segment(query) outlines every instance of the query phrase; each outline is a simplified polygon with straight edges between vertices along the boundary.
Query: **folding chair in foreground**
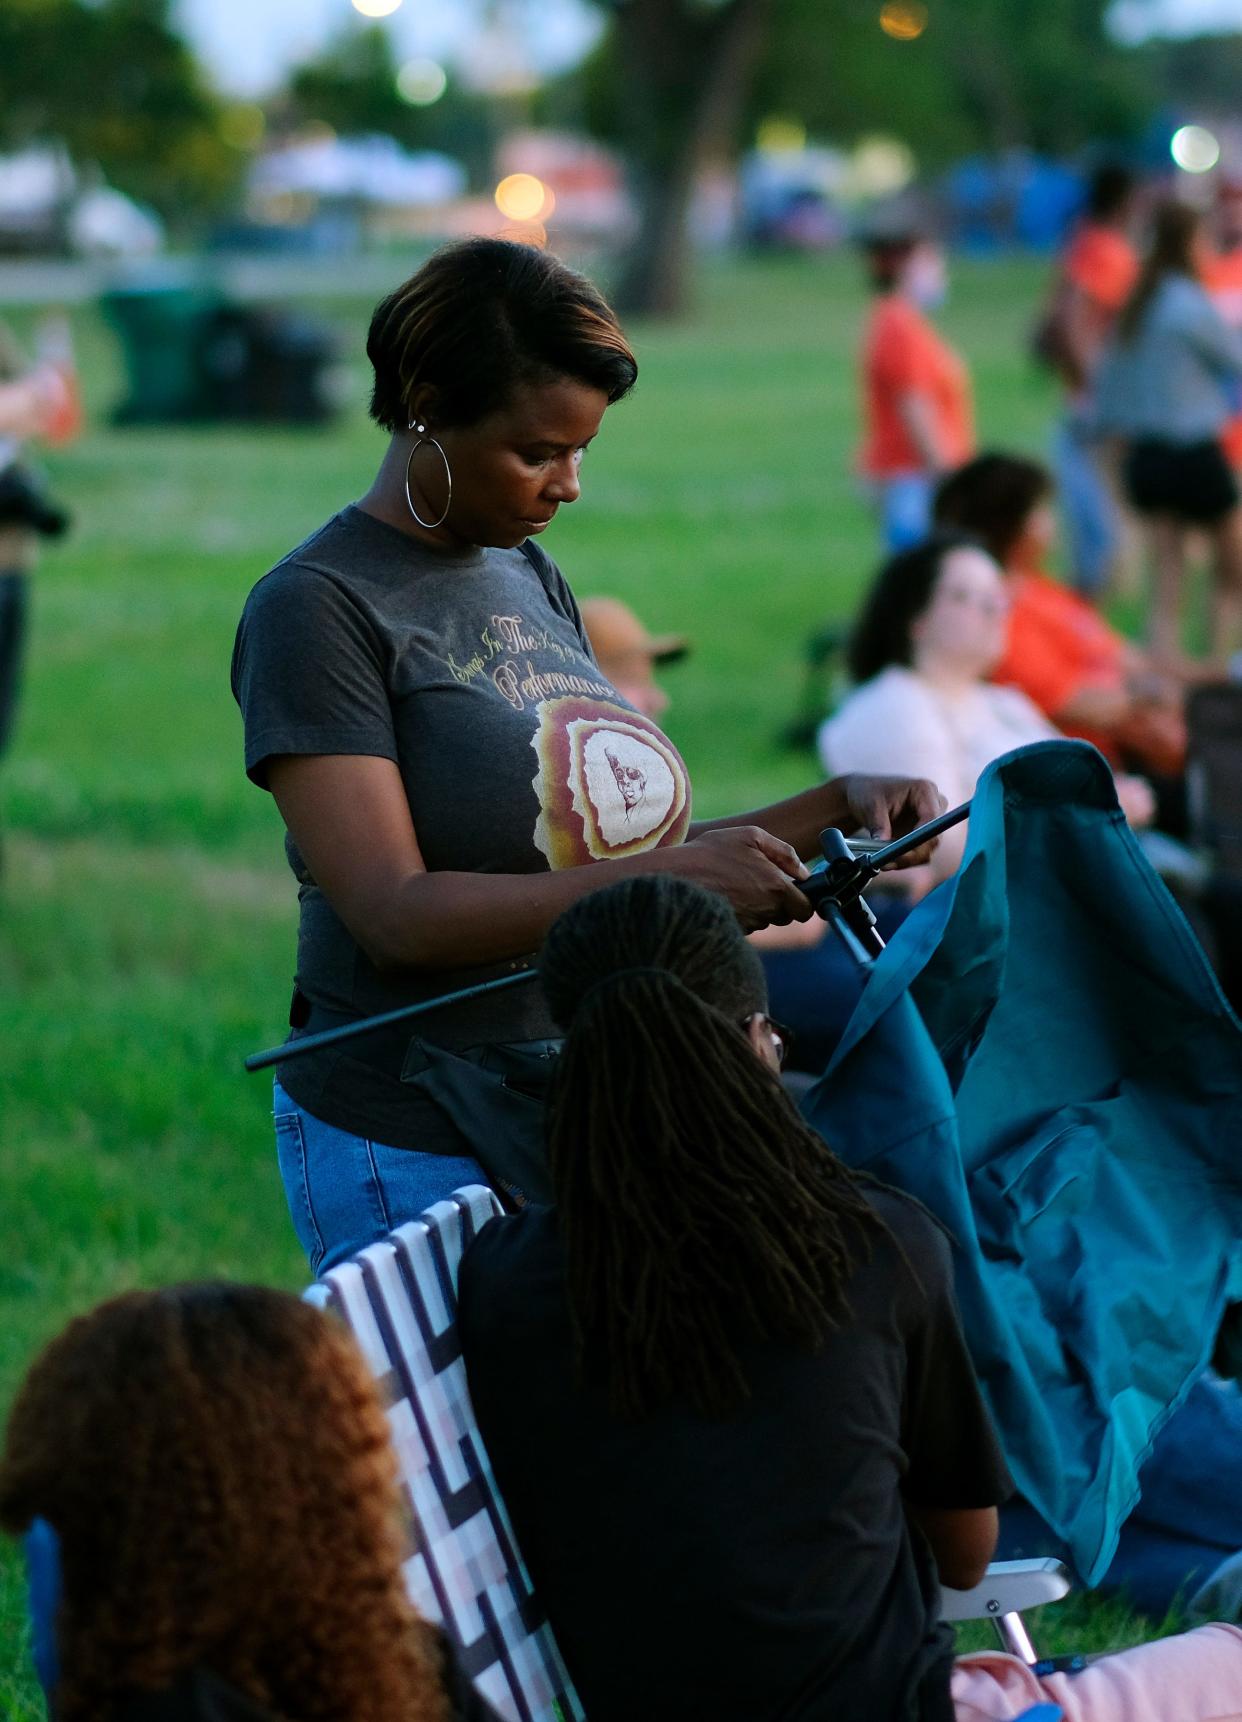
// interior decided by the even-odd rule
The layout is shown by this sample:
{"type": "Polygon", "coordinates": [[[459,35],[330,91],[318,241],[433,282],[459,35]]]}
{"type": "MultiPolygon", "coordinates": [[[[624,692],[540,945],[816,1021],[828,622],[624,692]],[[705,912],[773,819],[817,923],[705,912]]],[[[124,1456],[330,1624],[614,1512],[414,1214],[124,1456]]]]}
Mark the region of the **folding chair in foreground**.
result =
{"type": "MultiPolygon", "coordinates": [[[[506,1722],[585,1722],[585,1715],[521,1558],[471,1407],[457,1327],[457,1274],[462,1255],[483,1223],[503,1211],[491,1190],[469,1185],[331,1271],[305,1294],[308,1300],[343,1317],[361,1346],[385,1397],[414,1540],[404,1571],[411,1599],[422,1615],[445,1631],[463,1672],[506,1722]]],[[[1033,1664],[1037,1658],[1019,1611],[1057,1600],[1070,1588],[1064,1568],[1054,1560],[997,1563],[973,1592],[944,1592],[945,1619],[992,1618],[1005,1648],[1033,1664]]]]}

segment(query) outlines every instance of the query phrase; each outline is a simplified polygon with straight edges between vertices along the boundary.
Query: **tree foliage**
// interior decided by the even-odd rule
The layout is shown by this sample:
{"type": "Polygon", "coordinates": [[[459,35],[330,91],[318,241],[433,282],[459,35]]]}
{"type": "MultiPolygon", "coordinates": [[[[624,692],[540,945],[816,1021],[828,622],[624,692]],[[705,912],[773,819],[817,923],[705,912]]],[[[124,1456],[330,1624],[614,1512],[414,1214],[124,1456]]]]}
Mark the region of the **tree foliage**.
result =
{"type": "Polygon", "coordinates": [[[1242,77],[1242,33],[1227,36],[1202,36],[1147,43],[1139,52],[1163,98],[1169,114],[1178,120],[1235,114],[1242,77]]]}
{"type": "Polygon", "coordinates": [[[60,140],[80,165],[97,164],[116,187],[170,215],[218,206],[231,191],[243,163],[221,137],[221,105],[206,83],[191,52],[170,25],[168,0],[5,0],[0,7],[0,146],[10,149],[60,140]]]}
{"type": "Polygon", "coordinates": [[[503,114],[496,107],[467,92],[451,79],[443,96],[431,106],[413,106],[401,97],[398,86],[399,69],[389,33],[381,27],[349,24],[319,54],[293,70],[276,104],[283,123],[295,126],[325,122],[341,135],[385,134],[410,149],[440,149],[464,161],[476,178],[489,172],[503,114]]]}
{"type": "Polygon", "coordinates": [[[752,111],[795,113],[820,135],[846,144],[864,132],[880,131],[903,138],[921,161],[933,167],[965,152],[1027,147],[1063,157],[1095,142],[1116,143],[1139,135],[1156,101],[1150,67],[1143,55],[1112,40],[1105,27],[1106,0],[929,0],[926,30],[913,41],[892,40],[879,28],[879,0],[779,0],[754,87],[752,111]]]}
{"type": "Polygon", "coordinates": [[[542,109],[549,119],[575,118],[624,150],[636,177],[644,217],[620,296],[641,310],[673,310],[685,299],[687,180],[708,154],[729,150],[766,113],[790,115],[825,140],[847,145],[864,133],[883,132],[906,141],[923,167],[934,168],[966,153],[1026,147],[1064,156],[1094,142],[1116,143],[1139,135],[1156,101],[1151,62],[1110,39],[1104,24],[1109,0],[927,0],[927,26],[914,40],[892,40],[880,27],[881,0],[595,0],[610,22],[607,34],[583,66],[547,94],[542,109]]]}

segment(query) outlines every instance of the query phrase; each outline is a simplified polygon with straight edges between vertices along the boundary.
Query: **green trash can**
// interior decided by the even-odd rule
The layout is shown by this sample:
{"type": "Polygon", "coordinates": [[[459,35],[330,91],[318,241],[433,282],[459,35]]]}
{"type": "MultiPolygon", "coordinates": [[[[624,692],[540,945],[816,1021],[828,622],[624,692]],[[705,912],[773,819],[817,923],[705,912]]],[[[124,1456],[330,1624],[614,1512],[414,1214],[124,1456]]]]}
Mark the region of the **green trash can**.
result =
{"type": "Polygon", "coordinates": [[[114,409],[113,420],[119,424],[152,423],[189,420],[202,417],[207,410],[201,361],[203,338],[210,322],[227,302],[220,290],[194,283],[154,282],[115,288],[102,296],[102,309],[117,334],[123,350],[129,388],[129,396],[114,409]]]}

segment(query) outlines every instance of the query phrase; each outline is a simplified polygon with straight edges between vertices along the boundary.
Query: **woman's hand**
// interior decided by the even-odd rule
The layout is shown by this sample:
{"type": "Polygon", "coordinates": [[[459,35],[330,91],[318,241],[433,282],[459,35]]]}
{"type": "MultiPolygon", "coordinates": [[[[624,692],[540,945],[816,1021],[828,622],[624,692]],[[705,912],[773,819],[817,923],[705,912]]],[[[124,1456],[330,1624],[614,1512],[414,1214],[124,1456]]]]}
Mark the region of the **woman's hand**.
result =
{"type": "Polygon", "coordinates": [[[790,845],[757,826],[743,825],[707,830],[678,849],[659,852],[663,863],[706,888],[727,897],[744,931],[809,919],[814,911],[795,882],[806,879],[809,872],[790,845]]]}
{"type": "Polygon", "coordinates": [[[1156,814],[1156,798],[1150,783],[1142,777],[1123,773],[1116,773],[1114,780],[1119,803],[1128,823],[1135,828],[1143,828],[1152,825],[1156,814]]]}
{"type": "MultiPolygon", "coordinates": [[[[825,788],[838,805],[827,821],[847,834],[863,828],[872,839],[887,842],[903,836],[947,810],[947,800],[929,780],[857,773],[835,779],[825,788]]],[[[894,863],[894,867],[904,869],[927,863],[937,845],[935,840],[909,852],[894,863]]]]}

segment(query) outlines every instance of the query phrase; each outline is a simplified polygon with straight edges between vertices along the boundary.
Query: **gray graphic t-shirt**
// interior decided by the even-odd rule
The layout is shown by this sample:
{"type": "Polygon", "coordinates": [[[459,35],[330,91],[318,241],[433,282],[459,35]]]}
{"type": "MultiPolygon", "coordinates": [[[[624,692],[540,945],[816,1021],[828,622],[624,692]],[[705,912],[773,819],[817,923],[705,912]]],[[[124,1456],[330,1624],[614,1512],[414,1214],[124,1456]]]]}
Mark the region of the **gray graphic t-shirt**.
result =
{"type": "MultiPolygon", "coordinates": [[[[578,865],[683,841],[690,822],[690,788],[682,760],[658,727],[629,707],[594,663],[572,594],[554,563],[536,547],[439,554],[350,505],[283,560],[251,592],[239,627],[233,659],[233,689],[244,715],[246,772],[265,787],[268,761],[283,754],[363,754],[392,759],[401,772],[420,848],[428,870],[523,873],[578,865]]],[[[364,1016],[468,983],[478,971],[393,978],[376,972],[309,875],[291,839],[286,852],[301,889],[297,987],[316,1007],[345,1016],[364,1016]]],[[[445,1041],[528,1039],[551,1031],[532,983],[490,999],[476,1012],[459,1006],[443,1029],[445,1041]]],[[[331,1063],[341,1077],[341,1063],[326,1055],[286,1066],[285,1085],[310,1111],[384,1141],[373,1108],[356,1120],[347,1094],[322,1095],[331,1063]]],[[[420,1020],[420,1033],[441,1039],[429,1018],[420,1020]]]]}

